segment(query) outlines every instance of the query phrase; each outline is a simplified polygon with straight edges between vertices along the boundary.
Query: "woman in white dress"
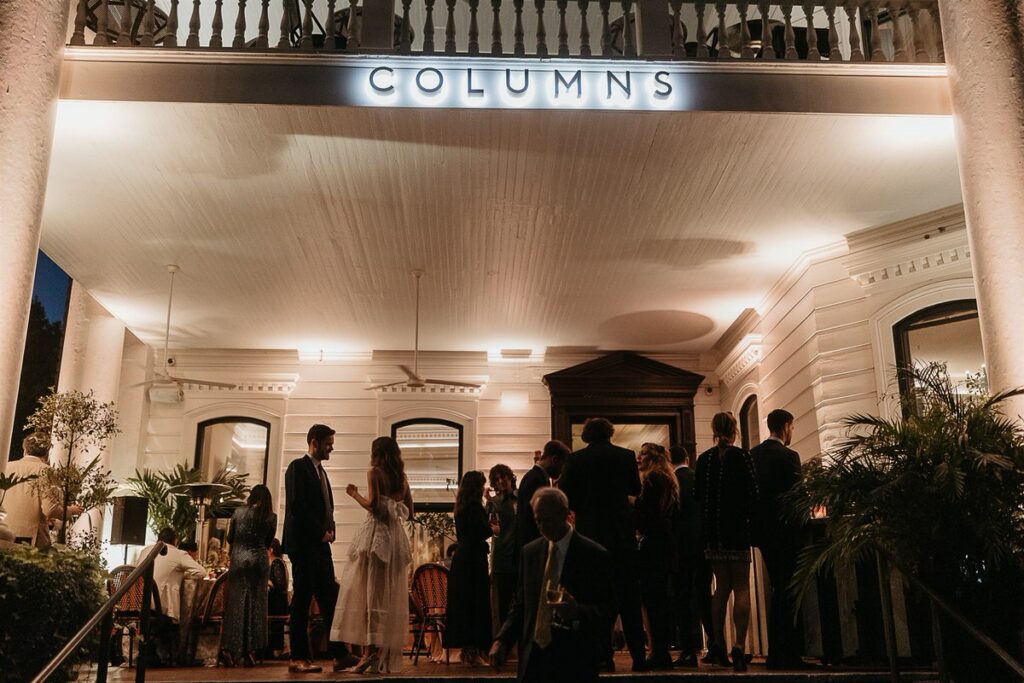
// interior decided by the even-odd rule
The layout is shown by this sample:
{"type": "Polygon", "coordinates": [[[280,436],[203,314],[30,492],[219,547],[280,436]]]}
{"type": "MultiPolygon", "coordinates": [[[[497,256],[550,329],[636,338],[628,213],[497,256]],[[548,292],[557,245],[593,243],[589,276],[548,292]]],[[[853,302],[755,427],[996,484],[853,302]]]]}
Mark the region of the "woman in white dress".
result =
{"type": "Polygon", "coordinates": [[[363,496],[355,484],[348,484],[347,493],[369,513],[353,539],[331,630],[331,640],[364,646],[363,658],[349,672],[364,673],[398,672],[401,668],[402,654],[408,631],[408,568],[411,561],[411,550],[404,523],[413,516],[413,503],[398,444],[392,437],[379,437],[372,442],[367,497],[363,496]]]}

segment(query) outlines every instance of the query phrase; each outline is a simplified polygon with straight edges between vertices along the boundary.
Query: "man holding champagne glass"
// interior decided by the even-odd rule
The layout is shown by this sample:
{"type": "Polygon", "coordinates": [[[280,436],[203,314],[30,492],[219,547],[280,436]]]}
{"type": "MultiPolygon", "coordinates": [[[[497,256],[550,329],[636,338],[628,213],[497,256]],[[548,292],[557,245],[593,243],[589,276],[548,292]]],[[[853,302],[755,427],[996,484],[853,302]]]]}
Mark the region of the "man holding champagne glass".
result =
{"type": "Polygon", "coordinates": [[[522,682],[567,681],[597,681],[602,629],[608,629],[614,603],[610,560],[607,551],[596,543],[576,532],[568,522],[569,506],[565,494],[551,486],[537,489],[530,502],[541,537],[527,544],[522,550],[518,586],[507,617],[492,646],[490,654],[492,663],[497,666],[504,662],[510,645],[519,637],[519,653],[518,680],[522,682]]]}

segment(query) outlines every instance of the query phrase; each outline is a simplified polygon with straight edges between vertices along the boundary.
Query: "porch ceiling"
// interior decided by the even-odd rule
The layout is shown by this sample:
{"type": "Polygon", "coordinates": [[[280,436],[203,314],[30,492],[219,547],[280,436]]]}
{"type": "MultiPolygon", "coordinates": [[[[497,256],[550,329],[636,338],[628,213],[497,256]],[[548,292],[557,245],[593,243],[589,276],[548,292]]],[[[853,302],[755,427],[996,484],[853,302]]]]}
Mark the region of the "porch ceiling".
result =
{"type": "Polygon", "coordinates": [[[421,348],[445,350],[565,346],[690,351],[707,350],[743,309],[755,305],[802,251],[841,240],[844,234],[961,201],[951,119],[936,118],[754,114],[431,110],[61,101],[43,223],[42,249],[144,340],[162,338],[168,263],[179,263],[172,340],[175,346],[355,350],[411,348],[413,329],[413,268],[423,268],[421,348]]]}

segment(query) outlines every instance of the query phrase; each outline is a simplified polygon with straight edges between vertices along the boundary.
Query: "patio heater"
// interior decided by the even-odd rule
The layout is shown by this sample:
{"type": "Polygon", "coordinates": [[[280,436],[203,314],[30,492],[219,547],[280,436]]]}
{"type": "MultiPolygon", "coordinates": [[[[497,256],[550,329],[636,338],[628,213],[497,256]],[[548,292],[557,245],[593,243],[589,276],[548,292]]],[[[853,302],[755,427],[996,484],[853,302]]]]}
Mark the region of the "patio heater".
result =
{"type": "Polygon", "coordinates": [[[197,540],[202,558],[205,557],[206,541],[206,531],[205,526],[207,509],[216,497],[230,490],[228,485],[210,482],[194,482],[174,486],[167,491],[174,495],[189,497],[197,508],[197,521],[198,527],[197,540]]]}

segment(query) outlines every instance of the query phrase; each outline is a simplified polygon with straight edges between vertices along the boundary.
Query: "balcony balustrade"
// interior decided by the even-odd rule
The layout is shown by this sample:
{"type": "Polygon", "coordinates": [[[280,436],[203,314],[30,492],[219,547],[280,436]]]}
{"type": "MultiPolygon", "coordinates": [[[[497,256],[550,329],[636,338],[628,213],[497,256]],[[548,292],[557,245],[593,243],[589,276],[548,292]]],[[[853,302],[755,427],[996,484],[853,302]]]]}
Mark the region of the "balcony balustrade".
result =
{"type": "Polygon", "coordinates": [[[943,54],[937,0],[756,0],[491,0],[483,5],[478,0],[298,0],[78,0],[70,45],[111,45],[129,48],[248,51],[277,53],[430,55],[647,60],[826,62],[943,62],[943,54]]]}

